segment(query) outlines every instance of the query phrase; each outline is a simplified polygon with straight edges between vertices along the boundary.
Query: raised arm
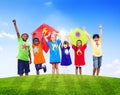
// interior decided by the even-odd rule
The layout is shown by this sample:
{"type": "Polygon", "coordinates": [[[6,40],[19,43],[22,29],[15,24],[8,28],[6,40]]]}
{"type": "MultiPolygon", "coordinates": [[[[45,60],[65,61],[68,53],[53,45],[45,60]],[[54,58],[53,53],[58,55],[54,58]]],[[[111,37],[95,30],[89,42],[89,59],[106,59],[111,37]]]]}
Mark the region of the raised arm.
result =
{"type": "Polygon", "coordinates": [[[19,31],[17,27],[16,20],[13,20],[13,22],[17,35],[18,39],[20,36],[20,35],[19,31]]]}
{"type": "Polygon", "coordinates": [[[102,40],[102,24],[99,25],[100,33],[100,37],[102,40]]]}
{"type": "Polygon", "coordinates": [[[50,35],[50,33],[47,34],[49,35],[44,36],[44,38],[46,41],[47,43],[48,41],[48,39],[47,39],[50,35]]]}
{"type": "Polygon", "coordinates": [[[68,41],[69,45],[69,46],[73,44],[72,43],[69,36],[67,35],[66,37],[68,41]]]}
{"type": "Polygon", "coordinates": [[[84,33],[85,31],[86,36],[89,41],[91,40],[90,36],[86,29],[86,27],[83,27],[84,33]]]}
{"type": "Polygon", "coordinates": [[[61,35],[58,33],[55,32],[52,34],[56,35],[59,40],[61,40],[61,35]]]}

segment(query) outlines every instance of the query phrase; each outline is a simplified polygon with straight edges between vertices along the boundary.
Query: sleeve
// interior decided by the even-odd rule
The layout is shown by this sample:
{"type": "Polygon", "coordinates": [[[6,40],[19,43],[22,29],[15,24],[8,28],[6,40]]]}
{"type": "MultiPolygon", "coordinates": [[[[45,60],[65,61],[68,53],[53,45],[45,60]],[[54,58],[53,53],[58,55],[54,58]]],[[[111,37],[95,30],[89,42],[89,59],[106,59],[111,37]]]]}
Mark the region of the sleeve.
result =
{"type": "Polygon", "coordinates": [[[29,43],[28,45],[28,50],[30,51],[31,50],[30,45],[29,43]]]}
{"type": "Polygon", "coordinates": [[[72,47],[75,51],[76,50],[76,46],[74,45],[72,45],[72,47]]]}
{"type": "Polygon", "coordinates": [[[60,44],[60,49],[63,50],[62,44],[61,46],[60,44]]]}
{"type": "Polygon", "coordinates": [[[39,44],[42,49],[43,49],[43,45],[41,43],[39,44]]]}
{"type": "Polygon", "coordinates": [[[52,42],[48,41],[46,42],[49,47],[50,47],[51,43],[52,42]]]}
{"type": "Polygon", "coordinates": [[[61,41],[62,40],[57,40],[58,45],[60,45],[61,41]]]}
{"type": "Polygon", "coordinates": [[[18,37],[18,42],[19,42],[23,39],[21,37],[18,37]]]}
{"type": "Polygon", "coordinates": [[[70,50],[70,46],[68,46],[68,50],[70,50]]]}
{"type": "Polygon", "coordinates": [[[86,49],[87,48],[87,44],[84,44],[83,47],[83,49],[86,49]]]}

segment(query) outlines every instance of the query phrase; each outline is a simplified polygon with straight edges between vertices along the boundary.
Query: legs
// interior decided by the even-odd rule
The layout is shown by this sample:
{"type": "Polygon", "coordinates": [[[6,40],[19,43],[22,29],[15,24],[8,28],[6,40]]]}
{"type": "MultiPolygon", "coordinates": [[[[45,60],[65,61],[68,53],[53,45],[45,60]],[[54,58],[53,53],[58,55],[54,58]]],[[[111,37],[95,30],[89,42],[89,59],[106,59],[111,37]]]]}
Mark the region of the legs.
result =
{"type": "Polygon", "coordinates": [[[52,64],[52,74],[55,74],[55,64],[52,64]]]}
{"type": "Polygon", "coordinates": [[[97,69],[97,68],[93,68],[93,75],[94,77],[97,69]]]}
{"type": "Polygon", "coordinates": [[[79,68],[79,73],[81,76],[82,72],[82,67],[78,67],[76,66],[75,72],[77,76],[78,74],[78,70],[79,68]]]}
{"type": "Polygon", "coordinates": [[[56,74],[59,74],[59,70],[58,66],[59,64],[58,63],[54,63],[53,65],[52,63],[52,74],[55,74],[56,71],[56,74]]]}
{"type": "Polygon", "coordinates": [[[78,74],[78,67],[76,67],[75,72],[77,76],[78,74]]]}
{"type": "Polygon", "coordinates": [[[23,76],[24,72],[26,77],[27,76],[28,76],[29,71],[30,73],[29,65],[29,61],[25,61],[21,60],[18,59],[18,72],[19,76],[23,76]]]}
{"type": "Polygon", "coordinates": [[[98,67],[97,70],[97,76],[98,76],[100,71],[100,67],[98,67]]]}
{"type": "Polygon", "coordinates": [[[94,57],[93,55],[93,68],[94,66],[93,71],[93,76],[95,76],[95,73],[98,77],[99,76],[101,64],[102,62],[102,56],[100,57],[94,57]]]}
{"type": "Polygon", "coordinates": [[[46,72],[46,66],[44,65],[43,67],[42,64],[35,64],[36,71],[36,75],[39,75],[40,74],[39,70],[42,69],[43,69],[44,72],[46,72]]]}
{"type": "Polygon", "coordinates": [[[93,68],[93,75],[94,77],[96,73],[97,77],[98,75],[99,77],[100,67],[96,67],[98,68],[93,68]]]}

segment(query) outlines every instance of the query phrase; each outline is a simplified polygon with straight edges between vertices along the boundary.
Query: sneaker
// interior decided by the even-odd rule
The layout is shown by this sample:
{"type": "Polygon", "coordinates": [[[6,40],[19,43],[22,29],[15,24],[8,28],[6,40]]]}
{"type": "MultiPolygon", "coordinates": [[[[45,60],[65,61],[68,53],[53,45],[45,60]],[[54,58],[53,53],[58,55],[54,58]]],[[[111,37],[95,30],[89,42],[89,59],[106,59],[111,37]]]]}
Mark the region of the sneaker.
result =
{"type": "Polygon", "coordinates": [[[43,68],[44,74],[47,70],[46,65],[45,64],[43,68]]]}

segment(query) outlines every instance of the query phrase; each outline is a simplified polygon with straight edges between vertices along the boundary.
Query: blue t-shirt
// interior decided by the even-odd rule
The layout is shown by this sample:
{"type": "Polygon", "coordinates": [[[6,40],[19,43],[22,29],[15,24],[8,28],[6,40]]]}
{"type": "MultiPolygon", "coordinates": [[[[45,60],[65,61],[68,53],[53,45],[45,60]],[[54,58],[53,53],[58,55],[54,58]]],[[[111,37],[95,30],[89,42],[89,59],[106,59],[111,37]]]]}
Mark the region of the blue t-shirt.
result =
{"type": "Polygon", "coordinates": [[[60,57],[59,46],[61,42],[61,40],[55,40],[57,41],[53,42],[48,41],[47,43],[50,49],[50,61],[51,63],[60,62],[60,57]]]}

